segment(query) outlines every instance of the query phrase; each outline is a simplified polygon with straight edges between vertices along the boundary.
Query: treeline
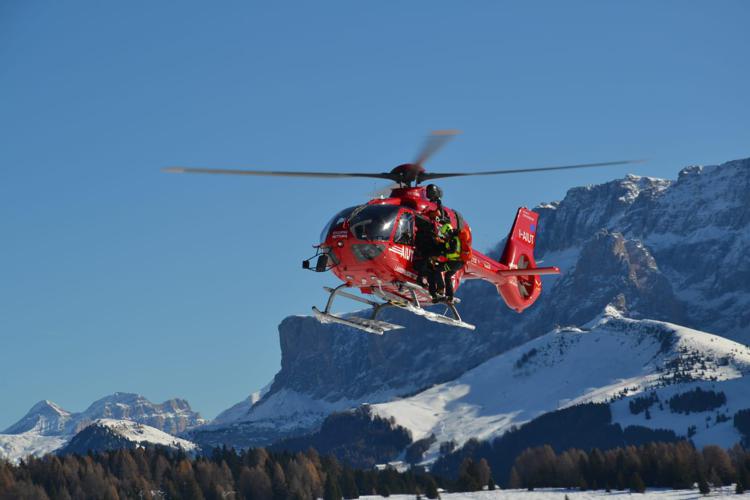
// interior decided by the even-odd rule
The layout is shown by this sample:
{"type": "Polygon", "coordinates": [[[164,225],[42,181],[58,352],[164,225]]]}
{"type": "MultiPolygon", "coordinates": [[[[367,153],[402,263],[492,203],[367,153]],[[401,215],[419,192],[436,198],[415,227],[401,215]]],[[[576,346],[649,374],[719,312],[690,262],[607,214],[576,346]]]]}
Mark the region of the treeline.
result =
{"type": "Polygon", "coordinates": [[[333,454],[341,461],[355,468],[371,468],[376,464],[389,462],[399,455],[412,441],[410,431],[396,424],[393,418],[387,419],[374,414],[366,404],[354,410],[331,414],[323,422],[320,429],[313,434],[281,440],[268,449],[275,451],[297,452],[313,448],[323,455],[333,454]]]}
{"type": "Polygon", "coordinates": [[[675,443],[651,443],[637,447],[631,446],[605,451],[594,449],[589,452],[576,449],[571,449],[558,454],[549,445],[525,450],[516,460],[511,471],[510,487],[516,488],[559,487],[586,489],[629,490],[642,493],[647,486],[678,489],[688,489],[697,484],[702,493],[707,493],[711,487],[720,487],[736,483],[736,493],[743,493],[750,484],[750,453],[737,445],[728,452],[717,446],[707,446],[701,451],[696,449],[687,440],[675,443]]]}
{"type": "Polygon", "coordinates": [[[750,409],[744,409],[738,411],[734,416],[733,420],[733,424],[737,429],[743,436],[743,445],[750,448],[750,409]]]}
{"type": "MultiPolygon", "coordinates": [[[[37,499],[46,500],[91,499],[114,500],[130,498],[208,500],[231,498],[255,500],[305,499],[320,498],[328,500],[374,495],[409,494],[437,498],[439,487],[449,491],[473,491],[496,488],[489,463],[484,459],[464,458],[451,481],[416,468],[402,473],[391,468],[361,470],[341,465],[334,456],[320,456],[314,449],[295,453],[276,453],[261,449],[253,449],[238,453],[230,449],[216,449],[209,457],[189,458],[183,453],[161,448],[139,448],[88,454],[31,458],[15,466],[0,460],[0,500],[37,499]]],[[[712,488],[736,483],[736,493],[743,493],[750,482],[750,453],[738,445],[728,451],[714,445],[697,451],[689,441],[621,447],[607,451],[571,449],[558,453],[549,445],[526,449],[515,459],[511,468],[509,486],[515,488],[559,487],[586,490],[629,490],[642,493],[647,487],[690,489],[697,484],[701,492],[706,493],[712,488]]]]}
{"type": "Polygon", "coordinates": [[[211,456],[191,459],[182,453],[159,448],[146,449],[124,449],[87,455],[47,456],[40,458],[31,458],[15,466],[0,460],[0,500],[37,499],[46,500],[91,499],[114,500],[130,498],[208,500],[231,498],[243,498],[252,500],[306,499],[317,498],[332,499],[357,498],[361,495],[420,494],[430,498],[438,498],[438,482],[432,475],[417,471],[398,472],[394,470],[356,470],[342,465],[332,456],[321,456],[314,450],[295,453],[274,453],[258,448],[239,453],[226,448],[214,450],[211,456]]]}
{"type": "Polygon", "coordinates": [[[725,393],[711,390],[703,390],[698,387],[693,390],[681,394],[677,394],[668,400],[670,410],[674,413],[681,413],[688,414],[692,412],[703,412],[715,409],[726,404],[727,399],[725,393]]]}
{"type": "Polygon", "coordinates": [[[511,469],[516,459],[526,449],[547,445],[558,452],[573,448],[586,450],[597,449],[612,449],[628,446],[636,446],[651,442],[675,442],[679,440],[673,431],[647,428],[638,426],[630,426],[623,429],[620,425],[612,423],[610,405],[603,403],[588,403],[544,414],[518,428],[512,429],[494,440],[486,441],[470,440],[460,449],[452,451],[448,448],[432,467],[433,473],[446,478],[455,479],[462,463],[467,457],[477,462],[483,459],[488,463],[497,482],[505,488],[511,483],[511,469]]]}

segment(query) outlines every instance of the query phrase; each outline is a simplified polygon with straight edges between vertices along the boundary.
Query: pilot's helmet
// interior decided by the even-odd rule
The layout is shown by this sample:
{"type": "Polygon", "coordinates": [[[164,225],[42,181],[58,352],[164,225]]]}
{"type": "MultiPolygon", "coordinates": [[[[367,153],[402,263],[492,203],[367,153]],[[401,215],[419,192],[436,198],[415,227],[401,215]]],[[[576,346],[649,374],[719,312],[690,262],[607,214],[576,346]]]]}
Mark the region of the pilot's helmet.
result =
{"type": "Polygon", "coordinates": [[[426,185],[426,196],[428,200],[435,202],[441,199],[443,195],[442,191],[437,185],[433,184],[426,185]]]}

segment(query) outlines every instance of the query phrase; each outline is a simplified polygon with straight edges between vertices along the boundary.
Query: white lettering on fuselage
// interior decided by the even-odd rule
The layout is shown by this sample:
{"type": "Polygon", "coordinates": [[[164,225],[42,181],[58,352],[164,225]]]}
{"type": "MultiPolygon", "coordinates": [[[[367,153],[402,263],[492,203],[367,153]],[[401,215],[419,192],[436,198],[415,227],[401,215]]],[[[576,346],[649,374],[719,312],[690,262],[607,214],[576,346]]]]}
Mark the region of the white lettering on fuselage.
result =
{"type": "Polygon", "coordinates": [[[389,251],[394,253],[411,262],[413,255],[413,250],[411,247],[398,245],[394,245],[389,247],[389,251]]]}
{"type": "Polygon", "coordinates": [[[519,229],[518,232],[518,237],[525,242],[533,246],[534,242],[535,235],[523,230],[519,229]]]}

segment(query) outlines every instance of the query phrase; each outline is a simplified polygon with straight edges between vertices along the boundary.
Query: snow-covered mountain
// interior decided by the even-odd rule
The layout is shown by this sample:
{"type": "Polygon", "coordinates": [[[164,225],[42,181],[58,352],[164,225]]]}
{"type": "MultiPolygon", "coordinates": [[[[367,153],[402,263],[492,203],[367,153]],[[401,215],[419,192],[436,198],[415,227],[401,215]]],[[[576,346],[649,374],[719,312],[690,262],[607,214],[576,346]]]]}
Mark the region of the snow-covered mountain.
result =
{"type": "MultiPolygon", "coordinates": [[[[631,175],[603,184],[570,189],[562,201],[541,204],[534,209],[540,214],[537,256],[547,264],[562,267],[562,277],[544,277],[545,292],[536,304],[521,316],[506,308],[492,286],[482,282],[468,282],[460,289],[462,317],[478,326],[474,333],[448,328],[399,311],[387,311],[387,315],[406,327],[381,336],[366,335],[338,325],[322,325],[310,317],[294,316],[284,319],[279,328],[282,357],[281,368],[267,393],[257,403],[240,405],[219,423],[190,433],[196,440],[213,444],[262,445],[290,435],[305,433],[315,428],[329,413],[365,403],[384,403],[457,378],[472,368],[563,325],[582,327],[611,305],[628,318],[668,321],[743,342],[750,340],[750,260],[745,251],[750,240],[750,158],[708,167],[687,167],[673,181],[631,175]]],[[[507,231],[506,225],[498,222],[498,231],[507,231]]],[[[592,387],[605,386],[592,379],[592,387]]],[[[503,241],[492,253],[499,254],[503,241]]]]}
{"type": "MultiPolygon", "coordinates": [[[[672,395],[700,386],[732,387],[722,412],[730,412],[730,416],[739,409],[750,407],[750,377],[743,377],[750,369],[750,348],[724,338],[663,322],[623,318],[616,310],[610,307],[603,316],[580,328],[560,328],[500,355],[470,370],[455,380],[435,386],[413,396],[370,406],[373,413],[386,418],[394,417],[396,423],[411,430],[414,440],[434,435],[436,440],[426,455],[426,461],[435,458],[442,443],[453,441],[460,446],[470,438],[491,439],[544,413],[583,403],[609,401],[639,394],[655,388],[665,402],[672,395]]],[[[614,420],[624,424],[676,430],[677,435],[685,435],[689,425],[698,424],[694,438],[698,443],[731,446],[742,438],[729,421],[724,423],[722,432],[704,432],[705,415],[679,416],[662,407],[662,412],[652,411],[647,420],[643,414],[632,419],[626,398],[617,402],[614,420]]]]}
{"type": "Polygon", "coordinates": [[[144,425],[164,433],[176,434],[205,423],[198,413],[193,411],[187,401],[180,399],[172,399],[159,404],[153,403],[138,394],[118,392],[95,401],[84,412],[72,413],[47,400],[42,401],[33,406],[23,418],[0,434],[0,458],[16,460],[30,454],[41,455],[59,449],[78,433],[94,422],[103,419],[110,421],[130,422],[144,425]]]}
{"type": "Polygon", "coordinates": [[[66,433],[66,428],[71,419],[73,414],[63,409],[54,403],[48,400],[43,400],[34,405],[21,420],[12,425],[3,432],[5,434],[20,434],[32,431],[42,435],[60,435],[66,433]]]}
{"type": "Polygon", "coordinates": [[[61,435],[75,433],[95,420],[104,418],[130,420],[151,426],[166,432],[174,434],[182,432],[187,429],[205,423],[198,413],[192,410],[188,402],[183,399],[171,399],[159,404],[153,403],[139,394],[117,392],[93,402],[84,412],[73,413],[66,411],[51,401],[45,400],[35,404],[22,419],[5,430],[3,434],[19,434],[31,431],[44,435],[61,435]]]}
{"type": "Polygon", "coordinates": [[[194,443],[177,437],[150,426],[128,420],[98,419],[91,423],[85,428],[74,436],[60,451],[64,453],[76,453],[83,454],[89,451],[103,451],[121,448],[130,448],[146,446],[162,446],[189,452],[194,452],[198,449],[194,443]]]}

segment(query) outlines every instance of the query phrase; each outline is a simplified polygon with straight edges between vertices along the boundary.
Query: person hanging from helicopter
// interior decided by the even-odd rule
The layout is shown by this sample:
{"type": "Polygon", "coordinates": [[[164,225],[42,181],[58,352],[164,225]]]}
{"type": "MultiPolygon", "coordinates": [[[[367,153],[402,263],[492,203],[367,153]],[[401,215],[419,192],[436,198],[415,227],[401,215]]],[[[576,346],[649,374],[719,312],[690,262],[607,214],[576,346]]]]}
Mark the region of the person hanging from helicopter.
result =
{"type": "Polygon", "coordinates": [[[433,184],[428,184],[425,189],[425,194],[428,200],[436,204],[436,210],[430,213],[434,218],[446,218],[446,213],[444,207],[443,209],[442,200],[443,192],[437,185],[433,184]]]}
{"type": "Polygon", "coordinates": [[[454,294],[453,277],[465,264],[463,255],[466,253],[462,248],[461,236],[459,231],[453,227],[446,217],[439,231],[439,237],[438,241],[442,242],[441,250],[441,254],[437,259],[438,263],[437,268],[440,272],[440,276],[445,301],[452,303],[454,299],[454,294]]]}
{"type": "Polygon", "coordinates": [[[446,214],[445,210],[442,205],[442,191],[436,184],[428,184],[425,189],[425,195],[427,199],[435,204],[437,208],[425,212],[426,218],[418,217],[414,267],[419,274],[418,283],[427,287],[434,303],[442,300],[443,281],[441,265],[438,260],[442,253],[443,243],[439,236],[438,228],[446,214]]]}
{"type": "Polygon", "coordinates": [[[437,283],[434,279],[435,272],[433,259],[440,255],[440,245],[436,238],[438,236],[434,220],[418,215],[416,219],[415,250],[414,255],[413,266],[418,275],[417,283],[421,286],[427,288],[437,290],[437,283]]]}

